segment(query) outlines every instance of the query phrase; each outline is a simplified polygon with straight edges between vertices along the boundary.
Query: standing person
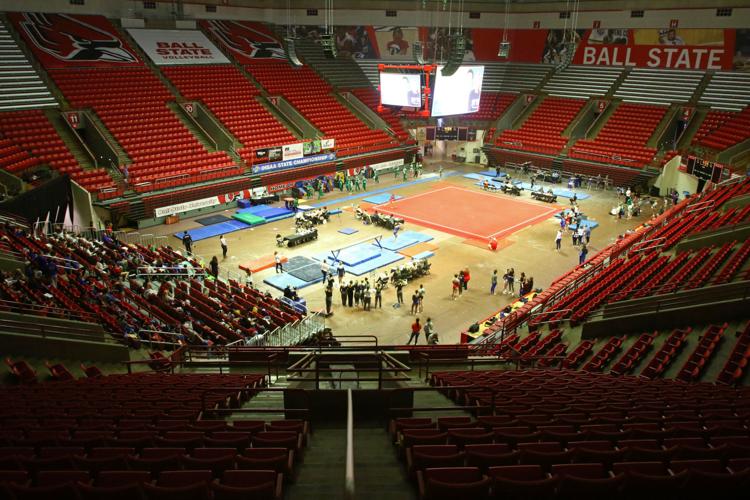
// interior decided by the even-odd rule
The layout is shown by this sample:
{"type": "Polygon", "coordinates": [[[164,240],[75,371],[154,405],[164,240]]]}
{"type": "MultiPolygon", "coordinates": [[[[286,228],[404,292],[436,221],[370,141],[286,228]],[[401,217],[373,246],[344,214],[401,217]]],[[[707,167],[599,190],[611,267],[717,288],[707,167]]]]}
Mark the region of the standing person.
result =
{"type": "Polygon", "coordinates": [[[356,288],[354,282],[350,280],[347,288],[348,304],[349,307],[353,307],[354,303],[354,297],[356,288]]]}
{"type": "Polygon", "coordinates": [[[495,251],[497,250],[498,244],[497,240],[495,237],[491,237],[489,241],[488,246],[491,249],[489,250],[495,251]]]}
{"type": "Polygon", "coordinates": [[[348,286],[344,283],[340,282],[340,295],[341,293],[342,306],[346,307],[347,306],[347,302],[348,286]]]}
{"type": "Polygon", "coordinates": [[[522,272],[519,279],[519,296],[522,296],[524,292],[526,285],[526,277],[524,272],[522,272]]]}
{"type": "Polygon", "coordinates": [[[578,243],[582,245],[584,241],[585,231],[585,230],[580,220],[577,223],[577,237],[578,243]]]}
{"type": "Polygon", "coordinates": [[[414,322],[411,326],[411,334],[407,344],[408,346],[411,342],[413,338],[414,341],[414,345],[417,345],[420,332],[422,328],[419,318],[417,317],[414,322]]]}
{"type": "Polygon", "coordinates": [[[186,229],[183,234],[182,241],[185,248],[187,254],[190,255],[192,254],[192,242],[193,242],[192,238],[186,229]]]}
{"type": "Polygon", "coordinates": [[[398,238],[397,237],[399,231],[401,227],[400,224],[394,222],[393,232],[394,238],[394,240],[398,238]]]}
{"type": "Polygon", "coordinates": [[[375,302],[374,307],[381,308],[382,308],[382,285],[380,284],[376,284],[374,291],[375,298],[375,302]]]}
{"type": "Polygon", "coordinates": [[[223,258],[226,259],[228,248],[227,241],[224,235],[220,235],[220,245],[222,250],[223,258]]]}
{"type": "Polygon", "coordinates": [[[466,268],[463,272],[463,290],[468,290],[468,283],[471,279],[470,275],[469,268],[466,268]]]}
{"type": "Polygon", "coordinates": [[[515,273],[514,268],[510,268],[508,275],[508,294],[513,295],[515,292],[514,288],[515,280],[515,273]]]}
{"type": "Polygon", "coordinates": [[[397,303],[399,306],[404,303],[403,292],[403,288],[405,284],[403,280],[399,279],[395,284],[397,297],[397,303]]]}
{"type": "Polygon", "coordinates": [[[338,263],[337,270],[337,274],[339,283],[340,285],[343,281],[345,276],[345,269],[344,265],[342,261],[339,261],[338,263]]]}
{"type": "Polygon", "coordinates": [[[585,229],[585,242],[587,246],[590,242],[591,232],[591,227],[587,225],[585,229]]]}
{"type": "Polygon", "coordinates": [[[370,310],[371,302],[371,289],[368,283],[365,283],[362,293],[363,297],[363,306],[365,311],[369,311],[370,310]]]}
{"type": "Polygon", "coordinates": [[[218,279],[219,267],[218,260],[216,256],[213,256],[210,262],[209,266],[210,270],[210,274],[214,276],[215,279],[218,279]]]}
{"type": "Polygon", "coordinates": [[[459,294],[460,296],[460,292],[461,286],[460,279],[458,274],[455,274],[453,279],[452,282],[452,292],[451,297],[454,301],[459,294]]]}
{"type": "Polygon", "coordinates": [[[497,269],[495,269],[491,277],[491,282],[490,293],[491,295],[495,295],[495,291],[498,281],[498,273],[497,269]]]}
{"type": "Polygon", "coordinates": [[[423,306],[425,294],[426,292],[424,287],[421,283],[420,286],[417,292],[419,297],[419,306],[418,308],[419,312],[423,312],[423,306]]]}
{"type": "Polygon", "coordinates": [[[434,326],[430,317],[428,317],[423,328],[423,332],[424,332],[427,343],[430,344],[430,338],[435,332],[434,326]]]}
{"type": "Polygon", "coordinates": [[[321,263],[321,270],[323,281],[325,282],[328,276],[329,270],[329,265],[326,258],[321,263]]]}
{"type": "Polygon", "coordinates": [[[248,287],[253,287],[253,281],[252,272],[250,268],[248,268],[244,271],[246,272],[245,281],[245,286],[248,287]]]}
{"type": "Polygon", "coordinates": [[[579,258],[579,265],[581,265],[585,262],[588,251],[587,247],[584,243],[580,251],[579,258]]]}
{"type": "Polygon", "coordinates": [[[281,260],[281,256],[279,255],[278,251],[275,251],[274,254],[275,269],[276,273],[282,273],[283,271],[283,265],[281,260]]]}
{"type": "Polygon", "coordinates": [[[412,300],[411,311],[412,314],[416,314],[418,313],[419,303],[419,294],[417,290],[415,290],[412,296],[412,300]]]}
{"type": "Polygon", "coordinates": [[[571,232],[572,244],[573,246],[577,246],[578,242],[578,234],[577,230],[573,230],[571,227],[571,232]]]}
{"type": "Polygon", "coordinates": [[[332,302],[333,288],[332,284],[328,284],[325,289],[325,297],[326,311],[326,315],[328,316],[332,315],[332,302]]]}
{"type": "Polygon", "coordinates": [[[562,231],[563,230],[558,229],[555,239],[556,250],[560,251],[559,250],[561,249],[562,231]]]}
{"type": "Polygon", "coordinates": [[[362,298],[362,286],[360,282],[356,280],[354,287],[354,303],[356,307],[359,307],[361,298],[362,298]]]}

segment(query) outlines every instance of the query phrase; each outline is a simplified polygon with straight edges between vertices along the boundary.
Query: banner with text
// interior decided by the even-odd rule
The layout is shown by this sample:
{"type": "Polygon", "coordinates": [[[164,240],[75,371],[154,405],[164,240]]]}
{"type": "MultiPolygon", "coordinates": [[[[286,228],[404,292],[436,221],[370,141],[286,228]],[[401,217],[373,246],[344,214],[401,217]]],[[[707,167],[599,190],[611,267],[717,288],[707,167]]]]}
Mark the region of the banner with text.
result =
{"type": "Polygon", "coordinates": [[[252,174],[260,174],[293,168],[332,161],[336,159],[336,153],[325,153],[322,154],[277,162],[273,162],[252,166],[252,174]]]}
{"type": "Polygon", "coordinates": [[[195,200],[167,206],[159,207],[154,210],[155,217],[163,217],[198,209],[210,207],[225,203],[229,203],[236,200],[250,197],[250,190],[243,190],[195,200]]]}
{"type": "Polygon", "coordinates": [[[298,159],[303,157],[304,153],[304,147],[303,143],[296,143],[282,146],[282,158],[284,161],[298,159]]]}
{"type": "Polygon", "coordinates": [[[163,30],[141,29],[128,29],[129,34],[133,37],[141,48],[155,64],[160,66],[177,65],[221,64],[230,62],[224,55],[202,32],[195,30],[163,30]]]}

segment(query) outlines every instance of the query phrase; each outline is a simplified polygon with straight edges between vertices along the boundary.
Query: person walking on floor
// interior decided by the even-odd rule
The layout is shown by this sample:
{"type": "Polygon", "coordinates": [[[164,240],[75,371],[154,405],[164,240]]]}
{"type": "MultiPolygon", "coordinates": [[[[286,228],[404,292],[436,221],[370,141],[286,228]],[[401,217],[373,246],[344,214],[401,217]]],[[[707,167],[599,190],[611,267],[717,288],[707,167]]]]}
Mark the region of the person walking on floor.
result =
{"type": "Polygon", "coordinates": [[[354,282],[350,280],[347,288],[348,304],[349,307],[353,307],[354,303],[354,297],[356,288],[354,282]]]}
{"type": "Polygon", "coordinates": [[[463,272],[463,290],[466,291],[468,290],[468,284],[471,278],[470,273],[468,268],[466,268],[463,272]]]}
{"type": "Polygon", "coordinates": [[[375,286],[374,292],[375,300],[374,307],[378,308],[382,308],[382,285],[379,284],[375,286]]]}
{"type": "Polygon", "coordinates": [[[279,255],[278,251],[274,251],[275,272],[277,273],[281,273],[285,270],[283,270],[283,265],[281,260],[281,256],[279,255]]]}
{"type": "Polygon", "coordinates": [[[412,338],[414,341],[414,345],[418,345],[418,340],[422,327],[419,318],[417,317],[414,322],[411,326],[411,334],[409,340],[407,341],[407,345],[411,344],[412,338]]]}
{"type": "Polygon", "coordinates": [[[326,315],[329,316],[333,314],[332,311],[332,303],[333,287],[330,283],[325,289],[325,297],[326,311],[326,315]]]}
{"type": "Polygon", "coordinates": [[[498,281],[498,272],[496,268],[491,276],[491,282],[490,293],[491,295],[495,295],[495,291],[498,281]]]}
{"type": "Polygon", "coordinates": [[[324,259],[321,264],[321,270],[323,281],[325,282],[328,276],[329,270],[329,264],[328,264],[326,259],[324,259]]]}
{"type": "Polygon", "coordinates": [[[458,292],[459,297],[462,295],[464,287],[463,285],[464,281],[464,271],[460,270],[458,274],[459,283],[459,287],[458,292]]]}
{"type": "Polygon", "coordinates": [[[411,311],[412,314],[416,314],[418,313],[419,303],[419,294],[417,290],[415,290],[412,296],[412,300],[411,311]]]}
{"type": "Polygon", "coordinates": [[[365,284],[362,291],[363,299],[363,307],[365,311],[370,311],[371,301],[371,290],[370,286],[366,283],[365,284]]]}
{"type": "Polygon", "coordinates": [[[216,279],[218,279],[219,270],[219,266],[217,257],[213,256],[211,260],[209,265],[210,273],[216,279]]]}
{"type": "Polygon", "coordinates": [[[417,292],[419,297],[418,308],[419,312],[423,312],[423,307],[425,294],[426,292],[424,287],[421,283],[420,286],[417,292]]]}
{"type": "Polygon", "coordinates": [[[337,268],[337,272],[339,284],[343,282],[345,275],[345,269],[344,265],[342,261],[339,261],[338,264],[337,268]]]}
{"type": "Polygon", "coordinates": [[[186,252],[188,255],[192,254],[192,242],[193,242],[192,238],[186,229],[183,234],[182,241],[185,248],[186,252]]]}
{"type": "Polygon", "coordinates": [[[461,285],[460,281],[459,276],[458,274],[455,274],[453,279],[452,282],[452,291],[451,296],[452,300],[455,300],[460,293],[461,285]]]}
{"type": "MultiPolygon", "coordinates": [[[[430,338],[434,335],[436,335],[435,329],[431,319],[432,318],[428,317],[423,328],[423,332],[424,332],[427,343],[430,344],[430,338]]],[[[433,342],[436,343],[438,342],[433,342]]]]}
{"type": "Polygon", "coordinates": [[[514,268],[510,268],[509,272],[508,273],[508,294],[513,295],[515,292],[514,288],[515,280],[515,273],[514,268]]]}
{"type": "Polygon", "coordinates": [[[556,250],[558,250],[558,252],[561,248],[562,234],[562,230],[558,230],[556,234],[555,240],[556,250]]]}
{"type": "Polygon", "coordinates": [[[404,303],[403,294],[403,288],[405,284],[403,280],[398,280],[395,285],[396,287],[397,300],[397,304],[399,305],[404,303]]]}
{"type": "Polygon", "coordinates": [[[340,283],[340,292],[341,296],[342,306],[346,307],[347,306],[347,302],[348,286],[344,283],[340,283]]]}
{"type": "Polygon", "coordinates": [[[220,245],[222,250],[223,258],[226,259],[228,248],[227,241],[224,235],[220,235],[220,245]]]}
{"type": "Polygon", "coordinates": [[[583,265],[586,260],[586,257],[588,252],[587,245],[583,244],[580,251],[579,256],[579,265],[583,265]]]}

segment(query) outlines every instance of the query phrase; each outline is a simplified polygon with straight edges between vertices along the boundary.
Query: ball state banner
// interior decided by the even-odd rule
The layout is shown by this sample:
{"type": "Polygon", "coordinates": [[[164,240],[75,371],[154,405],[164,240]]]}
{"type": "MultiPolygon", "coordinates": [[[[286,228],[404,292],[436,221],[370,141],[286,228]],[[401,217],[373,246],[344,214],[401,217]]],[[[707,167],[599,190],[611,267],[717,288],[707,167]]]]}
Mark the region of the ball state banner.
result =
{"type": "Polygon", "coordinates": [[[7,15],[33,52],[36,58],[47,68],[84,67],[116,67],[142,64],[131,48],[121,39],[113,25],[104,16],[60,14],[28,13],[8,13],[7,15]]]}
{"type": "Polygon", "coordinates": [[[231,21],[203,20],[198,23],[204,30],[214,36],[217,41],[230,51],[236,60],[244,65],[259,59],[286,59],[283,46],[280,42],[264,24],[245,21],[231,21]]]}
{"type": "Polygon", "coordinates": [[[573,60],[573,64],[617,66],[630,66],[652,68],[694,70],[733,70],[733,57],[735,41],[735,31],[728,29],[685,29],[665,28],[663,29],[600,29],[588,30],[580,42],[573,60]]]}
{"type": "Polygon", "coordinates": [[[251,197],[251,191],[247,189],[209,197],[171,205],[155,208],[154,213],[156,217],[163,217],[202,208],[210,207],[234,201],[240,199],[247,199],[251,197]]]}
{"type": "Polygon", "coordinates": [[[143,29],[128,29],[128,32],[153,62],[158,66],[214,64],[229,63],[229,61],[224,55],[202,32],[195,30],[165,30],[143,29]]]}

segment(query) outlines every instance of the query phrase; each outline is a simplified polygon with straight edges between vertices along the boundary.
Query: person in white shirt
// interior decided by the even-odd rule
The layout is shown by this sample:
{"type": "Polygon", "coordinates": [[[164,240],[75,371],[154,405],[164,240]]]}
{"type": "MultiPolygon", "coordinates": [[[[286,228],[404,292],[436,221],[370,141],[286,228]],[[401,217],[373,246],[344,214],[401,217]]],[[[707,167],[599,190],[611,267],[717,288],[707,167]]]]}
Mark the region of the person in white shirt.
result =
{"type": "Polygon", "coordinates": [[[224,235],[220,235],[220,243],[222,251],[223,257],[225,259],[227,255],[228,248],[227,243],[227,241],[224,235]]]}
{"type": "Polygon", "coordinates": [[[556,249],[557,250],[559,251],[561,248],[562,235],[562,231],[558,229],[555,239],[556,249]]]}
{"type": "Polygon", "coordinates": [[[324,286],[329,272],[329,265],[327,262],[327,260],[323,260],[321,264],[321,271],[324,283],[324,286]]]}

